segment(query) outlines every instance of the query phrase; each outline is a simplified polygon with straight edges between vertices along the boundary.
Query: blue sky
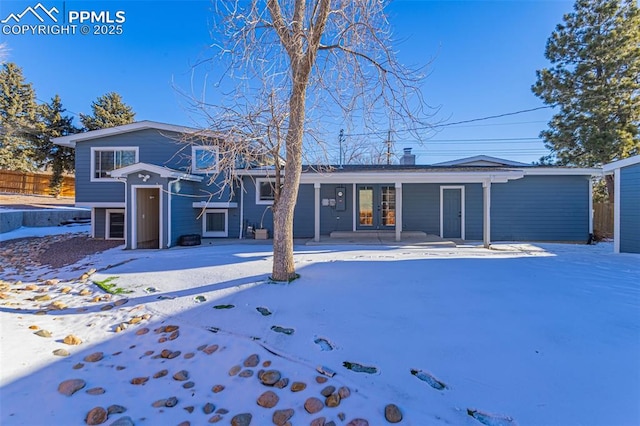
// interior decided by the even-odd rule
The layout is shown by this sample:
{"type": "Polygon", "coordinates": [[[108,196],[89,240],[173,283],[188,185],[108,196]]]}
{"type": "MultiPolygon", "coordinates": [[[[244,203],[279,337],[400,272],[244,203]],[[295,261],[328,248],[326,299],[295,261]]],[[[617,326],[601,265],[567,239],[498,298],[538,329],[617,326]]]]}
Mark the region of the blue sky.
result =
{"type": "MultiPolygon", "coordinates": [[[[531,93],[530,87],[535,81],[535,70],[549,65],[543,55],[546,41],[564,14],[572,11],[571,1],[519,1],[437,1],[405,0],[393,2],[387,10],[395,33],[401,42],[395,46],[401,62],[409,65],[430,63],[428,76],[423,87],[423,96],[429,104],[440,108],[433,121],[446,125],[428,139],[420,141],[400,132],[394,135],[395,149],[400,153],[404,147],[412,147],[419,163],[427,164],[480,154],[485,154],[526,162],[534,161],[547,152],[538,138],[553,112],[549,109],[460,125],[448,125],[456,122],[540,107],[543,103],[531,93]]],[[[211,57],[209,25],[212,14],[210,1],[42,1],[46,9],[100,11],[124,11],[126,18],[120,35],[92,35],[72,34],[58,35],[0,34],[1,40],[9,47],[8,60],[22,67],[26,80],[34,85],[39,101],[47,101],[57,93],[70,113],[90,113],[90,103],[105,92],[117,91],[135,111],[137,120],[152,120],[187,126],[197,124],[198,117],[188,110],[186,101],[176,88],[191,92],[192,66],[202,60],[211,57]]],[[[0,20],[29,6],[35,7],[39,1],[22,1],[2,0],[0,4],[0,20]]],[[[39,24],[32,16],[25,16],[20,24],[39,24]]],[[[326,140],[337,140],[337,135],[328,134],[326,140]]],[[[202,82],[202,78],[196,74],[196,81],[202,82]]],[[[194,93],[201,93],[199,84],[194,93]]],[[[381,143],[378,138],[371,143],[381,143]]]]}

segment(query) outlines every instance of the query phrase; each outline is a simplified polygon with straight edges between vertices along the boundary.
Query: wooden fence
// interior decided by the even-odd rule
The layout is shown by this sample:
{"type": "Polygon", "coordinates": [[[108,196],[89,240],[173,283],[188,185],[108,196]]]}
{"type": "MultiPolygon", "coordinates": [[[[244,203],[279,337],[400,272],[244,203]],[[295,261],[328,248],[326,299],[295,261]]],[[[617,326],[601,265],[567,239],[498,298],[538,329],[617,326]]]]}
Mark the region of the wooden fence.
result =
{"type": "Polygon", "coordinates": [[[614,223],[614,203],[594,203],[594,232],[596,237],[605,238],[609,238],[613,237],[614,223]]]}
{"type": "MultiPolygon", "coordinates": [[[[51,191],[49,186],[52,174],[20,172],[5,170],[0,170],[0,192],[39,195],[51,195],[51,191]]],[[[64,175],[61,189],[60,196],[71,197],[75,197],[75,181],[74,177],[64,175]]]]}

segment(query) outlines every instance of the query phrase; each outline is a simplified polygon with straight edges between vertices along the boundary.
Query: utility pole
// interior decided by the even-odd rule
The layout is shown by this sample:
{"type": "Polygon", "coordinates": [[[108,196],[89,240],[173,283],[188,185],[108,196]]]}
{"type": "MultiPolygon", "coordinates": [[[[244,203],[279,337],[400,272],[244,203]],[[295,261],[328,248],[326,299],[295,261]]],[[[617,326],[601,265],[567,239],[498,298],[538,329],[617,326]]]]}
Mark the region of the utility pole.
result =
{"type": "Polygon", "coordinates": [[[391,164],[391,130],[388,131],[387,148],[387,159],[386,164],[389,165],[391,164]]]}
{"type": "Polygon", "coordinates": [[[342,169],[343,167],[343,149],[344,133],[343,129],[340,129],[339,138],[339,168],[342,169]]]}

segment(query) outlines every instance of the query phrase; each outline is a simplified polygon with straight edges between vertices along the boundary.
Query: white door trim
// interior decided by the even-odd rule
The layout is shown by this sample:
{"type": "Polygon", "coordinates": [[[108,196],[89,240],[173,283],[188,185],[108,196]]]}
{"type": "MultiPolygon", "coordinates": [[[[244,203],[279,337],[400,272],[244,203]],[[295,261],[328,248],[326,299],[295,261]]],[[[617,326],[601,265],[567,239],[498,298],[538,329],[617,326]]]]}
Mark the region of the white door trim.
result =
{"type": "Polygon", "coordinates": [[[159,248],[164,248],[163,233],[163,189],[162,185],[131,185],[131,204],[130,213],[131,233],[131,249],[137,249],[137,225],[136,221],[137,215],[137,195],[136,193],[138,188],[157,188],[159,195],[159,248]]]}
{"type": "Polygon", "coordinates": [[[440,237],[444,239],[444,227],[443,196],[444,190],[455,189],[459,189],[461,196],[461,239],[466,240],[465,229],[465,186],[461,185],[446,185],[444,186],[440,186],[440,237]]]}

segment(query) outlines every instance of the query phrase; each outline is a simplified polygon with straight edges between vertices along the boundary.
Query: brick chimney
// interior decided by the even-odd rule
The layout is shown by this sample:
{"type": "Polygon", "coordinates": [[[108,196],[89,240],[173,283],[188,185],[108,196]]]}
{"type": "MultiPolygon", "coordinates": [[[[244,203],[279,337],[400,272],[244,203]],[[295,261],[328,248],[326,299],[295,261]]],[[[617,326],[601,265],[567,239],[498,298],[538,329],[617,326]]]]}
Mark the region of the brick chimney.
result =
{"type": "Polygon", "coordinates": [[[400,164],[403,165],[415,165],[415,158],[416,158],[415,154],[411,154],[412,148],[404,148],[404,153],[402,157],[400,159],[400,164]]]}

